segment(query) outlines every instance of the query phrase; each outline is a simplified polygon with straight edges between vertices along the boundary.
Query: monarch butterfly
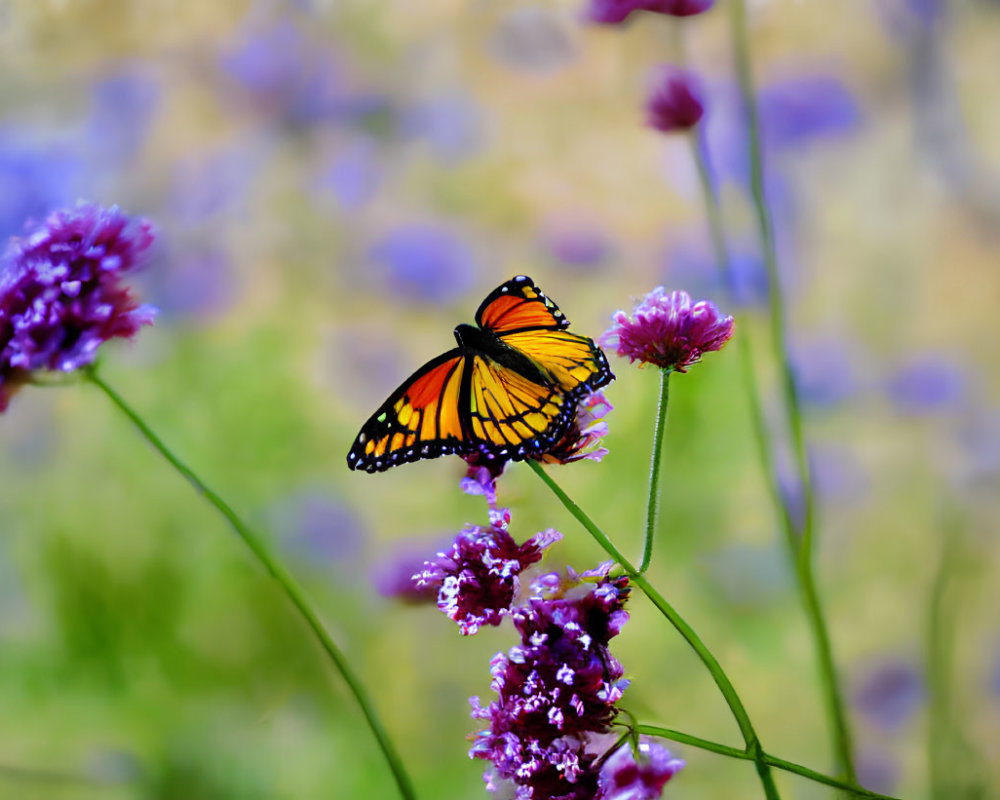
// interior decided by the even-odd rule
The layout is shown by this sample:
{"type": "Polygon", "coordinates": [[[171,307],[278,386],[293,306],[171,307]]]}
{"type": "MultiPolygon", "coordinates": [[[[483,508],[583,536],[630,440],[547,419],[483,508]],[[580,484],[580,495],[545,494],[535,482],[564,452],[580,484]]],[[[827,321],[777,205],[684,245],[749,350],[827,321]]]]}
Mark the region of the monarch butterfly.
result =
{"type": "Polygon", "coordinates": [[[426,363],[399,387],[363,425],[346,458],[349,468],[376,472],[403,463],[450,454],[477,455],[489,460],[522,460],[555,445],[574,419],[578,399],[614,379],[605,355],[592,339],[568,332],[569,322],[558,308],[527,276],[517,276],[498,287],[486,297],[475,314],[476,325],[459,324],[454,331],[458,346],[426,363]]]}

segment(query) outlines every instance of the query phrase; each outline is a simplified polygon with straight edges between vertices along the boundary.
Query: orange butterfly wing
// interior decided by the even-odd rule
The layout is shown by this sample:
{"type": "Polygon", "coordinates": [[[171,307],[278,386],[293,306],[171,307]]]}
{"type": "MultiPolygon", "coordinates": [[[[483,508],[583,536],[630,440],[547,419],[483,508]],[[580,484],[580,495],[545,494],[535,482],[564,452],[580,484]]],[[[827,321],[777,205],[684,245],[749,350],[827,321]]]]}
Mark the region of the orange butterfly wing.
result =
{"type": "Polygon", "coordinates": [[[397,464],[459,452],[466,452],[469,446],[459,411],[459,398],[465,378],[467,359],[458,348],[427,363],[400,386],[363,426],[347,456],[350,469],[363,469],[369,472],[381,471],[397,464]]]}
{"type": "Polygon", "coordinates": [[[494,290],[482,303],[477,311],[475,320],[480,327],[498,334],[507,331],[535,328],[565,329],[569,327],[569,322],[553,301],[538,289],[528,276],[517,276],[494,290]]]}

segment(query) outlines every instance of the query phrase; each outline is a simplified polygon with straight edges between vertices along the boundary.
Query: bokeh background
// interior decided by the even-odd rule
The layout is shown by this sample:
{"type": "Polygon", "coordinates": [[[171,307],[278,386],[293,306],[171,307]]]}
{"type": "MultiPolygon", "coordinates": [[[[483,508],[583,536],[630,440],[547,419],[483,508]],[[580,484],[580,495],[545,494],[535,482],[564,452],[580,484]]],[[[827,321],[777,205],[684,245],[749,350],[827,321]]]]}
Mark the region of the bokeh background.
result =
{"type": "MultiPolygon", "coordinates": [[[[560,304],[578,331],[597,336],[613,311],[660,283],[726,302],[713,274],[697,180],[685,141],[660,136],[641,125],[645,73],[683,50],[709,86],[708,139],[739,273],[738,296],[769,392],[763,269],[754,232],[725,6],[683,22],[648,15],[618,29],[583,25],[576,2],[304,0],[10,0],[0,3],[0,235],[5,239],[51,209],[86,197],[153,218],[161,231],[155,260],[138,280],[161,317],[131,345],[105,347],[105,374],[176,450],[274,542],[367,682],[423,798],[482,798],[481,763],[466,759],[469,695],[489,696],[488,658],[514,641],[507,626],[466,639],[434,609],[405,607],[377,591],[415,554],[429,554],[466,522],[484,522],[484,503],[459,492],[457,458],[418,463],[375,476],[348,472],[343,458],[362,420],[416,366],[451,345],[451,332],[502,279],[527,272],[560,304]]],[[[1000,104],[997,93],[1000,4],[983,0],[759,0],[750,4],[751,37],[796,368],[821,502],[817,566],[866,786],[907,798],[1000,797],[1000,550],[996,521],[1000,496],[1000,336],[1000,104]],[[946,764],[946,782],[930,787],[930,760],[946,764]]],[[[393,797],[396,790],[353,701],[274,586],[223,524],[92,387],[22,390],[0,422],[0,798],[225,800],[393,797]]],[[[733,677],[770,752],[826,771],[831,761],[809,637],[756,458],[734,347],[674,380],[666,452],[663,522],[651,576],[706,640],[733,677]]],[[[615,650],[633,681],[622,703],[646,721],[735,744],[739,734],[712,682],[679,637],[637,595],[615,650]]],[[[607,459],[559,468],[557,477],[629,552],[639,550],[657,375],[617,363],[607,459]]],[[[551,525],[566,533],[544,564],[591,568],[603,555],[528,470],[515,465],[500,485],[518,539],[551,525]]],[[[749,764],[677,746],[689,766],[667,789],[676,799],[759,796],[749,764]]],[[[823,787],[781,775],[785,798],[831,798],[823,787]]]]}

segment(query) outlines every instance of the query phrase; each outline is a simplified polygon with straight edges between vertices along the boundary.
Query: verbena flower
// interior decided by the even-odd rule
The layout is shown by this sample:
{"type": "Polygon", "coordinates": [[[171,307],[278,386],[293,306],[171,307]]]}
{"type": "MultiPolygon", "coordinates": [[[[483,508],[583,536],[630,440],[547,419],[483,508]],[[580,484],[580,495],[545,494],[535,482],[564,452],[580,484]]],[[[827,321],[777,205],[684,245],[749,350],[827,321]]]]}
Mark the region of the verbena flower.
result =
{"type": "Polygon", "coordinates": [[[645,11],[680,17],[696,15],[705,11],[712,7],[714,0],[590,0],[585,13],[586,18],[593,22],[607,24],[618,24],[623,22],[635,11],[645,11]]]}
{"type": "Polygon", "coordinates": [[[575,415],[566,432],[559,441],[545,451],[531,457],[542,463],[559,463],[564,464],[583,459],[600,461],[609,451],[602,446],[598,446],[602,438],[609,430],[604,418],[614,408],[600,389],[585,396],[579,401],[575,415]]]}
{"type": "Polygon", "coordinates": [[[620,663],[608,652],[608,641],[619,633],[629,616],[622,608],[629,594],[628,577],[609,578],[610,562],[598,569],[578,576],[570,570],[565,578],[552,573],[534,582],[535,596],[511,615],[522,642],[507,653],[498,653],[491,662],[492,687],[499,697],[484,709],[477,698],[471,698],[474,718],[489,720],[489,729],[480,732],[469,756],[491,761],[494,769],[486,775],[488,788],[513,781],[518,800],[593,800],[597,791],[597,753],[587,748],[591,736],[608,732],[617,712],[615,706],[627,684],[620,663]]]}
{"type": "Polygon", "coordinates": [[[734,318],[722,314],[714,304],[708,301],[693,302],[685,291],[666,292],[662,287],[657,287],[636,306],[631,317],[621,310],[613,314],[613,324],[600,338],[600,344],[616,351],[619,356],[684,373],[688,367],[700,360],[703,353],[721,349],[733,335],[734,318]]]}
{"type": "Polygon", "coordinates": [[[142,263],[154,239],[150,221],[129,218],[116,207],[105,208],[95,204],[78,204],[75,208],[56,211],[25,237],[12,239],[0,265],[0,410],[5,409],[13,392],[36,371],[49,370],[68,372],[94,362],[99,345],[115,337],[132,338],[143,324],[151,324],[155,309],[137,304],[129,288],[121,283],[122,276],[142,263]]]}
{"type": "Polygon", "coordinates": [[[629,745],[625,744],[606,760],[599,771],[600,800],[655,800],[661,796],[665,784],[685,765],[685,761],[673,757],[669,750],[653,742],[643,741],[639,745],[639,761],[637,762],[629,745]]]}
{"type": "Polygon", "coordinates": [[[704,111],[704,93],[700,81],[696,75],[688,70],[664,64],[656,67],[651,74],[646,105],[646,122],[649,127],[664,133],[687,130],[694,127],[702,118],[704,111]]]}
{"type": "Polygon", "coordinates": [[[510,519],[510,510],[491,508],[489,526],[467,526],[457,537],[449,549],[439,552],[435,559],[425,562],[424,569],[413,576],[418,589],[437,588],[437,604],[439,609],[458,624],[462,635],[475,634],[482,625],[498,625],[503,617],[512,613],[512,607],[520,591],[519,575],[529,566],[541,560],[543,550],[563,537],[558,531],[551,529],[538,533],[519,546],[507,531],[510,519]]]}

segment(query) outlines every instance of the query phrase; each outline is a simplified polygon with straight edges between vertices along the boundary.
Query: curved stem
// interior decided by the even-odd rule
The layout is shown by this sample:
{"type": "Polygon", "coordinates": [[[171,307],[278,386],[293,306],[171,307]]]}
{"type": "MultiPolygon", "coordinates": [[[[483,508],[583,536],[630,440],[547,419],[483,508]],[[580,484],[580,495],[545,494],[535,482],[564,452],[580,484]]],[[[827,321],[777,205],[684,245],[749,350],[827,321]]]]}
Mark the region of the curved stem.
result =
{"type": "Polygon", "coordinates": [[[400,758],[375,710],[373,703],[361,681],[348,664],[347,660],[306,599],[303,591],[295,580],[269,551],[267,547],[222,498],[205,484],[194,471],[179,459],[112,387],[101,378],[95,368],[89,368],[84,373],[87,379],[102,391],[112,402],[135,426],[143,436],[226,520],[258,561],[280,586],[345,681],[356,700],[390,767],[401,795],[406,800],[415,800],[416,795],[400,758]]]}
{"type": "Polygon", "coordinates": [[[746,754],[755,762],[767,799],[776,800],[780,798],[768,765],[764,759],[763,751],[748,714],[730,680],[714,656],[693,629],[669,603],[645,578],[617,548],[599,526],[575,503],[537,462],[527,461],[528,465],[535,471],[568,510],[583,526],[603,549],[622,566],[632,581],[651,601],[683,637],[695,652],[709,671],[730,708],[740,730],[746,746],[746,754]]]}
{"type": "MultiPolygon", "coordinates": [[[[876,800],[897,800],[889,796],[880,794],[829,776],[796,763],[764,753],[764,760],[771,766],[806,778],[819,783],[846,791],[858,797],[872,798],[876,800]]],[[[688,745],[704,750],[729,757],[744,760],[752,760],[751,756],[742,750],[675,730],[652,725],[641,724],[636,726],[637,733],[653,736],[688,745]]]]}
{"type": "MultiPolygon", "coordinates": [[[[744,0],[732,0],[730,17],[737,72],[747,121],[750,157],[750,180],[757,221],[768,275],[771,337],[776,362],[780,367],[787,426],[790,432],[804,498],[804,515],[800,541],[794,542],[794,527],[789,531],[788,526],[794,523],[786,507],[784,521],[804,606],[813,636],[828,717],[832,731],[835,755],[844,775],[852,782],[856,780],[851,736],[833,659],[831,642],[816,588],[812,566],[815,508],[815,495],[803,429],[801,406],[788,349],[786,313],[778,268],[773,222],[765,194],[763,162],[758,111],[750,60],[744,0]]],[[[772,480],[777,482],[777,475],[772,470],[772,480]]]]}
{"type": "Polygon", "coordinates": [[[638,572],[642,573],[646,572],[651,562],[653,543],[658,520],[659,502],[659,480],[669,395],[670,370],[660,369],[660,390],[657,415],[654,431],[650,470],[645,535],[642,559],[638,572]]]}

